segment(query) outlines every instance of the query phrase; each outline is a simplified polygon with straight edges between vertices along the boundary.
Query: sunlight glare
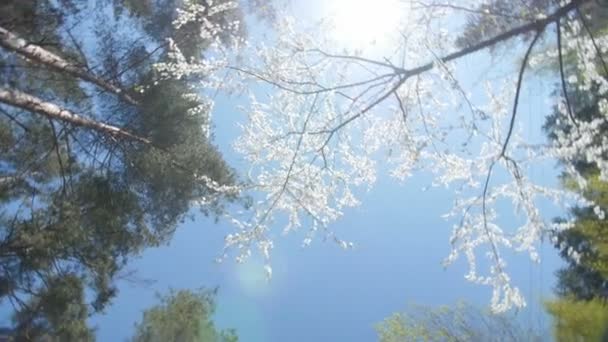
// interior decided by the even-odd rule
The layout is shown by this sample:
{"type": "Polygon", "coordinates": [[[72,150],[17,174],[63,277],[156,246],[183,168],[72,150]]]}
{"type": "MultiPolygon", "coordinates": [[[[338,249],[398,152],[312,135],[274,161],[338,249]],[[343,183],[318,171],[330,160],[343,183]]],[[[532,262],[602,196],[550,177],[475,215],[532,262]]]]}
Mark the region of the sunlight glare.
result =
{"type": "Polygon", "coordinates": [[[334,28],[335,39],[350,46],[360,47],[369,44],[378,44],[386,41],[388,37],[392,36],[398,27],[400,22],[402,9],[398,0],[377,0],[373,1],[363,0],[330,0],[330,15],[334,28]]]}
{"type": "Polygon", "coordinates": [[[248,295],[254,297],[260,297],[268,294],[270,288],[270,284],[267,280],[262,261],[251,259],[244,263],[236,265],[237,279],[242,291],[248,295]]]}

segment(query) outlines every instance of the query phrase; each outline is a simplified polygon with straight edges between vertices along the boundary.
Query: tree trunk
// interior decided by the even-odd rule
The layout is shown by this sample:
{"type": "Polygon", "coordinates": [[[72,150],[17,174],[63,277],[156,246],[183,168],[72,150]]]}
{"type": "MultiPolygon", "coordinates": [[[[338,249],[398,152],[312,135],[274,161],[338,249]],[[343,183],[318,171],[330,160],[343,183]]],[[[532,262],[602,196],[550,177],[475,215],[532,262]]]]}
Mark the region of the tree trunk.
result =
{"type": "Polygon", "coordinates": [[[139,104],[122,89],[104,80],[73,64],[59,56],[39,46],[29,43],[24,39],[0,26],[0,46],[10,51],[12,51],[36,63],[42,64],[60,72],[65,72],[73,76],[98,86],[103,89],[116,95],[125,101],[133,105],[139,104]]]}
{"type": "Polygon", "coordinates": [[[100,133],[136,141],[146,144],[153,145],[150,140],[136,135],[119,127],[114,126],[75,114],[52,103],[46,102],[41,99],[23,92],[16,90],[0,87],[0,102],[32,112],[43,115],[53,120],[59,120],[77,126],[92,129],[100,133]]]}

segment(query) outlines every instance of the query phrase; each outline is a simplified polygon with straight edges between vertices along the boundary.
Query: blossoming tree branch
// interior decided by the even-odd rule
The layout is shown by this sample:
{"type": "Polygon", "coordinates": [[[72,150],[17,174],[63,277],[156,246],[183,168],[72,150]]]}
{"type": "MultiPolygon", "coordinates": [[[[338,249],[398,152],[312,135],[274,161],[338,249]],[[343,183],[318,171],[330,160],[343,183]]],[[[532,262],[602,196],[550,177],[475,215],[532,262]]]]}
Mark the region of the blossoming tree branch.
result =
{"type": "MultiPolygon", "coordinates": [[[[331,34],[332,20],[322,20],[311,28],[287,15],[276,16],[274,40],[264,42],[235,40],[231,48],[219,43],[219,35],[238,27],[238,23],[226,26],[203,25],[202,35],[218,39],[215,52],[202,61],[192,62],[183,56],[174,42],[170,42],[172,59],[156,66],[165,78],[204,76],[200,86],[212,93],[221,90],[242,91],[252,100],[244,109],[248,117],[235,147],[251,165],[241,192],[255,199],[250,210],[228,216],[237,229],[226,237],[226,255],[233,253],[241,262],[258,250],[267,260],[267,272],[271,275],[271,251],[278,233],[300,233],[305,246],[320,238],[331,239],[347,250],[355,245],[332,232],[332,224],[341,218],[346,208],[359,206],[362,191],[373,187],[378,177],[388,175],[401,182],[415,173],[428,172],[434,176],[434,184],[454,190],[454,206],[446,216],[454,225],[450,241],[452,249],[445,261],[446,266],[463,256],[470,266],[466,280],[493,287],[492,308],[497,312],[525,306],[525,299],[510,278],[505,250],[514,250],[540,262],[536,246],[543,236],[569,227],[569,223],[553,224],[538,210],[538,202],[547,199],[564,206],[585,202],[581,197],[565,190],[550,188],[534,181],[526,172],[534,163],[559,159],[582,190],[587,184],[574,165],[583,162],[596,166],[603,180],[608,180],[608,139],[599,130],[608,123],[608,94],[607,38],[594,29],[594,10],[606,6],[600,1],[585,0],[512,2],[497,0],[447,2],[443,0],[402,0],[398,5],[403,17],[390,34],[389,48],[381,51],[343,46],[331,34]],[[521,97],[528,77],[538,65],[557,65],[550,70],[560,85],[552,100],[563,128],[553,143],[530,146],[522,133],[521,97]],[[488,77],[483,86],[467,90],[457,75],[465,60],[484,54],[488,59],[501,48],[508,48],[507,71],[501,82],[488,77]],[[598,89],[601,116],[589,121],[574,118],[568,88],[598,89]],[[499,217],[506,199],[522,220],[519,226],[500,225],[499,217]],[[478,258],[489,258],[488,269],[476,268],[478,258]],[[254,85],[268,92],[261,95],[254,85]]],[[[175,24],[180,26],[237,5],[227,2],[209,8],[187,2],[175,24]]],[[[602,220],[606,214],[598,208],[596,215],[602,220]]]]}

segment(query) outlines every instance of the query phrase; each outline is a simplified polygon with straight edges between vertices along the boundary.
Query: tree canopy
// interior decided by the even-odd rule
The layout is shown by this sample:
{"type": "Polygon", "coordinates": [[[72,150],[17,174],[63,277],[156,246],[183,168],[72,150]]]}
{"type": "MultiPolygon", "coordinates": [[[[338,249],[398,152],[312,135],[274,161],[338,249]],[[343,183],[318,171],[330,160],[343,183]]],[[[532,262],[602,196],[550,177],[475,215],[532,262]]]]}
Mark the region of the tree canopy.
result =
{"type": "Polygon", "coordinates": [[[504,342],[511,341],[542,341],[542,336],[527,329],[519,323],[516,316],[501,314],[497,315],[477,308],[463,301],[454,306],[443,306],[435,308],[424,306],[414,306],[408,311],[401,313],[396,313],[387,318],[376,326],[377,335],[380,342],[406,342],[423,341],[427,342],[452,341],[500,341],[504,342]]]}
{"type": "Polygon", "coordinates": [[[144,311],[141,322],[136,324],[136,332],[131,341],[136,342],[161,342],[165,341],[186,342],[237,342],[238,338],[234,330],[221,331],[217,329],[211,319],[215,309],[214,299],[216,292],[205,290],[194,291],[186,290],[175,291],[171,290],[168,294],[159,296],[160,303],[155,306],[144,311]]]}
{"type": "Polygon", "coordinates": [[[605,302],[599,299],[594,299],[589,301],[585,301],[568,299],[562,299],[556,301],[548,302],[546,306],[549,313],[553,316],[554,322],[554,334],[556,341],[560,342],[564,341],[606,341],[608,338],[608,310],[605,302]]]}
{"type": "MultiPolygon", "coordinates": [[[[597,165],[586,162],[584,155],[574,156],[574,167],[582,179],[576,180],[568,173],[563,174],[562,180],[566,188],[579,192],[586,202],[569,210],[570,220],[559,217],[558,222],[570,222],[570,228],[554,233],[553,239],[563,259],[567,262],[567,266],[557,271],[558,280],[556,291],[559,298],[545,302],[546,309],[553,318],[554,336],[557,341],[603,341],[608,339],[608,307],[605,302],[608,297],[608,246],[607,242],[605,213],[608,208],[608,182],[600,176],[597,165]],[[581,182],[587,183],[583,188],[579,186],[581,182]]],[[[563,83],[558,89],[564,94],[569,94],[570,117],[577,122],[591,122],[601,118],[605,115],[600,107],[601,102],[606,100],[606,94],[595,86],[583,89],[563,83]]],[[[557,109],[555,114],[547,118],[545,128],[550,138],[555,139],[575,128],[560,123],[560,113],[557,109]]],[[[606,135],[608,126],[601,124],[598,128],[598,136],[591,137],[595,145],[606,135]]],[[[598,36],[605,35],[606,22],[601,22],[593,26],[598,36]]],[[[594,67],[600,71],[603,67],[600,60],[594,67]]],[[[564,72],[563,64],[559,67],[564,72]]]]}
{"type": "MultiPolygon", "coordinates": [[[[204,213],[216,216],[222,214],[224,204],[237,199],[236,176],[213,144],[209,117],[212,103],[197,95],[193,79],[164,79],[154,65],[170,58],[166,38],[187,53],[190,60],[203,60],[212,39],[198,33],[205,27],[200,19],[178,29],[172,24],[179,13],[181,1],[98,1],[93,3],[76,1],[29,1],[14,0],[0,3],[0,202],[0,300],[14,307],[14,330],[21,340],[35,340],[45,334],[67,341],[84,341],[94,339],[86,321],[90,315],[103,311],[117,293],[116,280],[121,278],[127,262],[146,248],[169,242],[177,226],[187,218],[194,204],[204,213]],[[117,24],[131,28],[116,31],[117,24]]],[[[212,14],[206,13],[205,1],[187,1],[189,5],[204,10],[199,14],[209,22],[222,24],[243,16],[233,5],[212,14]]],[[[245,34],[242,30],[222,38],[224,44],[245,34]]]]}

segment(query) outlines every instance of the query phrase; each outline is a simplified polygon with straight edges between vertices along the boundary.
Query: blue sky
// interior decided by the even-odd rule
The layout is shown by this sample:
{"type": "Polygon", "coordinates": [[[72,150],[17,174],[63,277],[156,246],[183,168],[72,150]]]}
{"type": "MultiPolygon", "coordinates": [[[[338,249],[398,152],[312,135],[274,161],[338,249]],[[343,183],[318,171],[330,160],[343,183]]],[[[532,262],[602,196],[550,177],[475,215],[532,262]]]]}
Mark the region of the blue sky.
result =
{"type": "MultiPolygon", "coordinates": [[[[347,214],[334,228],[359,246],[353,251],[344,251],[332,243],[316,243],[306,249],[300,248],[300,239],[282,239],[273,254],[274,278],[266,284],[260,264],[237,266],[231,263],[217,265],[212,260],[221,249],[223,235],[230,227],[199,219],[180,228],[170,246],[149,251],[134,265],[143,277],[159,280],[149,289],[122,284],[120,294],[105,316],[95,320],[99,325],[99,341],[117,341],[131,334],[133,322],[140,317],[141,310],[155,303],[154,290],[162,291],[168,288],[194,288],[202,286],[219,286],[217,321],[221,326],[237,328],[242,341],[374,341],[373,324],[395,311],[405,309],[408,303],[431,305],[452,304],[462,298],[483,307],[489,303],[489,288],[467,283],[463,277],[467,269],[462,261],[445,270],[440,265],[448,251],[449,226],[440,217],[450,205],[445,191],[433,190],[422,192],[394,186],[391,182],[380,181],[379,185],[367,195],[363,206],[347,214]]],[[[535,327],[546,322],[539,322],[538,292],[542,290],[547,296],[554,281],[552,274],[557,264],[554,251],[549,245],[541,248],[542,268],[523,259],[509,265],[514,279],[528,298],[529,307],[519,314],[535,327]]],[[[413,184],[427,180],[416,177],[413,184]]]]}

